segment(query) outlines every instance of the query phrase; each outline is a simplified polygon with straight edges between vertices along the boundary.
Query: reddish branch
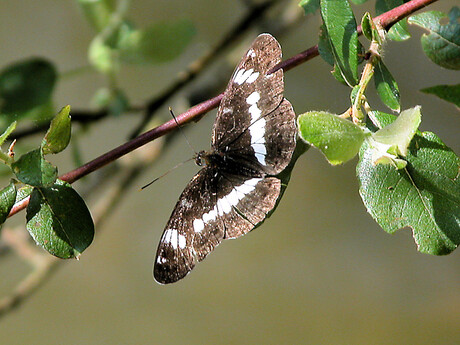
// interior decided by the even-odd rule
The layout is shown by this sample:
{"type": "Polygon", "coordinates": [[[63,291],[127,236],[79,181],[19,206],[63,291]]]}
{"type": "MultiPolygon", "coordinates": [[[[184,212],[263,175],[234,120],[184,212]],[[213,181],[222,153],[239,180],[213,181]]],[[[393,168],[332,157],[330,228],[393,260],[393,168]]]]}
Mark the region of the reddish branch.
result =
{"type": "MultiPolygon", "coordinates": [[[[178,126],[173,119],[167,122],[100,156],[82,166],[58,177],[63,180],[72,183],[94,171],[114,161],[124,155],[144,145],[149,142],[174,130],[178,126]]],[[[414,12],[438,0],[412,0],[373,19],[387,30],[398,21],[408,16],[414,12]]],[[[187,111],[177,116],[177,123],[184,124],[196,120],[206,113],[218,106],[223,96],[223,93],[217,96],[199,104],[191,108],[187,111]]],[[[316,45],[280,63],[273,71],[281,68],[286,71],[291,69],[319,55],[318,46],[316,45]]],[[[28,206],[29,198],[27,198],[14,205],[8,216],[11,216],[28,206]]],[[[361,35],[360,26],[358,30],[361,35]]]]}

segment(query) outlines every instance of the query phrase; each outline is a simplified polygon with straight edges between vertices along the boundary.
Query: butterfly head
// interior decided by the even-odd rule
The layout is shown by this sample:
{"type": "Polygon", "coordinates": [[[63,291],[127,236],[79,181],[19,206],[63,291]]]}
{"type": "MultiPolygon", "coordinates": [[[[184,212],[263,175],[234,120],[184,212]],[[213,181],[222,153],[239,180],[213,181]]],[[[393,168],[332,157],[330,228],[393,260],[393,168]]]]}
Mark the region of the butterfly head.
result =
{"type": "Polygon", "coordinates": [[[195,160],[196,165],[201,166],[199,167],[209,164],[208,155],[208,153],[204,150],[197,153],[194,158],[195,160]]]}

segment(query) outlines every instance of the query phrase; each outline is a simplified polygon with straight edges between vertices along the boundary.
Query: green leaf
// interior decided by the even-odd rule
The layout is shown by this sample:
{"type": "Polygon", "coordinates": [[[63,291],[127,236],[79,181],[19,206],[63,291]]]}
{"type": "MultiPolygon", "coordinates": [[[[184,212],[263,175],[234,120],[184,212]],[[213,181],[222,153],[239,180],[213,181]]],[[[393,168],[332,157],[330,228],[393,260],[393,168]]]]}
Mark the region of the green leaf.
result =
{"type": "Polygon", "coordinates": [[[460,69],[460,25],[458,22],[460,15],[460,8],[454,6],[449,13],[449,22],[445,24],[441,24],[446,19],[446,15],[442,12],[436,11],[427,12],[411,16],[407,21],[411,24],[415,24],[429,31],[429,34],[424,34],[421,39],[422,46],[425,53],[433,62],[445,68],[457,70],[460,69]]]}
{"type": "Polygon", "coordinates": [[[23,183],[38,187],[47,186],[55,182],[57,175],[57,168],[45,159],[41,148],[38,148],[23,155],[15,162],[11,166],[13,171],[18,179],[23,183]]]}
{"type": "Polygon", "coordinates": [[[320,5],[320,0],[302,0],[299,2],[299,6],[303,8],[306,15],[309,14],[315,14],[317,11],[320,5]]]}
{"type": "Polygon", "coordinates": [[[62,151],[66,148],[70,141],[71,133],[71,119],[69,114],[70,112],[70,106],[68,105],[61,109],[61,110],[51,122],[50,127],[47,132],[42,142],[41,146],[45,155],[51,153],[55,154],[62,151]]]}
{"type": "Polygon", "coordinates": [[[30,200],[27,210],[27,228],[37,244],[41,246],[51,254],[63,259],[79,257],[84,250],[91,244],[94,236],[94,225],[89,211],[85,203],[75,190],[70,187],[57,184],[52,185],[54,186],[41,188],[34,188],[30,200]]]}
{"type": "Polygon", "coordinates": [[[416,106],[416,107],[403,111],[396,119],[395,121],[374,133],[372,137],[374,141],[386,147],[385,152],[396,155],[406,156],[407,154],[408,147],[421,122],[421,117],[420,106],[416,106]],[[387,151],[392,148],[396,151],[387,151]]]}
{"type": "Polygon", "coordinates": [[[191,40],[195,33],[195,28],[192,22],[185,19],[169,22],[156,23],[144,30],[134,30],[123,37],[119,44],[122,52],[122,59],[127,62],[138,63],[161,63],[169,61],[180,55],[191,40]]]}
{"type": "Polygon", "coordinates": [[[367,12],[366,12],[363,17],[361,22],[362,32],[365,37],[370,41],[373,39],[373,26],[375,26],[373,23],[371,15],[367,12]]]}
{"type": "Polygon", "coordinates": [[[379,96],[383,103],[391,109],[399,112],[400,108],[400,98],[399,89],[397,84],[393,77],[383,62],[380,57],[376,57],[375,61],[374,70],[374,80],[376,89],[379,96]]]}
{"type": "Polygon", "coordinates": [[[336,67],[348,85],[353,86],[357,84],[358,76],[357,68],[359,61],[358,54],[361,49],[358,40],[358,36],[356,22],[353,13],[347,0],[321,0],[321,13],[326,30],[328,39],[331,47],[336,67]]]}
{"type": "Polygon", "coordinates": [[[407,167],[401,170],[397,170],[390,165],[373,165],[373,149],[366,142],[360,151],[360,158],[357,168],[357,174],[360,185],[360,194],[367,210],[382,228],[387,232],[392,233],[401,228],[410,227],[419,251],[436,255],[448,254],[454,250],[460,242],[460,180],[459,176],[460,160],[434,133],[425,132],[415,136],[411,143],[407,157],[407,167]]]}
{"type": "Polygon", "coordinates": [[[33,108],[46,103],[50,100],[57,77],[57,73],[53,65],[45,59],[35,58],[13,64],[0,72],[0,112],[9,114],[22,113],[30,110],[33,108]]]}
{"type": "MultiPolygon", "coordinates": [[[[411,36],[408,30],[407,21],[403,19],[392,26],[388,32],[388,38],[395,41],[401,41],[409,39],[411,36]]],[[[375,6],[376,11],[376,15],[379,15],[389,11],[390,10],[403,4],[408,1],[400,0],[377,0],[375,6]]]]}
{"type": "Polygon", "coordinates": [[[455,84],[457,85],[439,85],[427,88],[421,89],[422,92],[435,95],[444,100],[450,102],[454,104],[458,107],[460,107],[460,84],[455,84]]]}
{"type": "Polygon", "coordinates": [[[310,112],[299,115],[298,120],[299,135],[305,141],[320,149],[330,163],[334,165],[341,164],[353,158],[358,152],[367,134],[365,133],[363,129],[352,123],[351,121],[340,118],[333,114],[325,112],[310,112]]]}
{"type": "Polygon", "coordinates": [[[17,193],[15,203],[17,203],[23,200],[29,196],[32,192],[34,188],[35,187],[33,187],[29,185],[24,185],[17,190],[17,193]]]}
{"type": "Polygon", "coordinates": [[[0,191],[0,225],[4,223],[6,220],[9,214],[11,209],[15,203],[17,191],[15,184],[16,183],[12,180],[8,186],[4,188],[0,191]]]}
{"type": "Polygon", "coordinates": [[[107,26],[114,11],[116,6],[115,0],[78,0],[78,4],[79,4],[82,11],[89,23],[98,31],[100,31],[107,26]]]}
{"type": "Polygon", "coordinates": [[[11,133],[16,129],[17,122],[15,121],[13,122],[12,122],[0,137],[0,146],[3,145],[3,144],[11,133]]]}

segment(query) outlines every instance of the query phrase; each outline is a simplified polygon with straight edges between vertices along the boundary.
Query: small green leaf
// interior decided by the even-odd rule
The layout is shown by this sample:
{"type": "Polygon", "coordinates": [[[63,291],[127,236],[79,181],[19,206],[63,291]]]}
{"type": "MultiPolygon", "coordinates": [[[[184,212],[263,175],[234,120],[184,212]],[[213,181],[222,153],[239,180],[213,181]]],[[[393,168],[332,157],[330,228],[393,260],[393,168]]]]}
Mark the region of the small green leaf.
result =
{"type": "Polygon", "coordinates": [[[12,180],[8,186],[4,188],[0,191],[0,225],[4,223],[6,220],[9,214],[11,209],[15,203],[17,191],[15,184],[16,183],[12,180]]]}
{"type": "MultiPolygon", "coordinates": [[[[401,41],[409,39],[411,36],[408,30],[407,21],[403,19],[392,26],[388,32],[388,38],[395,41],[401,41]]],[[[390,10],[407,2],[403,0],[377,0],[375,6],[376,11],[376,15],[379,15],[389,11],[390,10]]]]}
{"type": "Polygon", "coordinates": [[[388,147],[385,150],[387,153],[389,148],[393,147],[397,148],[395,152],[390,151],[391,154],[397,154],[402,156],[406,156],[408,147],[421,122],[421,117],[420,106],[416,106],[416,107],[403,111],[396,119],[393,123],[389,124],[372,135],[373,141],[388,147]]]}
{"type": "Polygon", "coordinates": [[[399,112],[400,108],[400,98],[399,89],[397,84],[393,77],[383,62],[378,56],[375,60],[374,71],[374,77],[375,85],[378,94],[383,103],[391,109],[399,112]]]}
{"type": "Polygon", "coordinates": [[[57,168],[54,166],[44,158],[41,148],[39,148],[23,155],[15,162],[11,166],[13,171],[18,179],[23,183],[38,187],[51,185],[57,179],[57,168]]]}
{"type": "Polygon", "coordinates": [[[89,23],[98,31],[100,31],[107,26],[113,13],[115,10],[115,0],[78,0],[78,4],[79,4],[82,11],[89,23]]]}
{"type": "Polygon", "coordinates": [[[372,29],[374,25],[372,19],[371,14],[370,16],[369,12],[366,12],[363,17],[361,22],[362,32],[365,37],[370,41],[372,41],[373,37],[373,31],[372,29]]]}
{"type": "Polygon", "coordinates": [[[320,5],[320,0],[302,0],[299,2],[299,6],[303,8],[306,15],[309,14],[315,14],[317,11],[320,5]]]}
{"type": "Polygon", "coordinates": [[[330,163],[334,165],[341,164],[353,158],[358,152],[367,134],[365,133],[363,129],[354,124],[350,121],[337,117],[336,115],[325,112],[308,112],[298,116],[298,125],[300,137],[305,141],[320,149],[330,163]]]}
{"type": "Polygon", "coordinates": [[[445,24],[440,24],[447,17],[443,12],[435,11],[431,11],[411,16],[407,21],[411,24],[415,24],[429,31],[428,35],[424,34],[421,39],[422,46],[425,53],[433,62],[445,68],[457,70],[460,69],[460,25],[458,21],[460,16],[460,8],[454,6],[449,13],[449,22],[445,24]]]}
{"type": "Polygon", "coordinates": [[[16,128],[17,122],[15,121],[13,121],[4,132],[0,137],[0,146],[3,145],[3,144],[8,137],[16,128]]]}
{"type": "Polygon", "coordinates": [[[51,122],[50,127],[47,132],[43,140],[41,145],[43,150],[43,154],[47,154],[51,153],[55,154],[65,149],[70,141],[71,133],[71,118],[69,114],[70,110],[70,106],[68,105],[61,109],[61,110],[51,122]]]}
{"type": "Polygon", "coordinates": [[[161,63],[169,61],[180,55],[191,40],[195,33],[195,28],[192,22],[185,19],[169,22],[156,23],[144,30],[133,30],[122,39],[119,44],[122,54],[122,59],[127,62],[136,63],[161,63]]]}
{"type": "Polygon", "coordinates": [[[327,36],[331,46],[336,68],[337,68],[348,85],[353,86],[357,84],[358,76],[357,68],[359,61],[358,54],[361,49],[358,40],[358,36],[356,22],[350,6],[347,0],[321,0],[321,13],[325,27],[327,32],[327,36]]]}
{"type": "Polygon", "coordinates": [[[437,136],[432,133],[425,132],[415,136],[411,144],[406,158],[407,164],[406,168],[398,170],[389,165],[373,165],[373,148],[365,143],[360,151],[360,158],[357,168],[357,174],[360,185],[360,194],[368,211],[377,222],[385,231],[392,233],[401,228],[410,227],[419,251],[435,255],[441,255],[451,253],[460,243],[460,159],[437,136]]]}
{"type": "Polygon", "coordinates": [[[454,104],[458,107],[460,108],[460,84],[455,84],[457,85],[439,85],[427,88],[421,89],[422,92],[435,95],[444,100],[454,104]]]}
{"type": "Polygon", "coordinates": [[[27,210],[27,228],[37,244],[41,246],[51,254],[63,259],[79,257],[84,250],[91,244],[94,236],[94,225],[89,211],[85,203],[75,190],[70,187],[57,184],[50,187],[34,188],[30,200],[27,210]]]}
{"type": "Polygon", "coordinates": [[[15,203],[17,203],[23,200],[29,196],[32,192],[34,187],[33,187],[29,185],[25,185],[21,187],[20,187],[17,192],[15,203]]]}
{"type": "Polygon", "coordinates": [[[33,108],[46,103],[50,100],[57,76],[57,72],[52,64],[46,60],[38,58],[34,58],[13,64],[0,72],[0,112],[9,114],[22,113],[30,110],[33,108]]]}

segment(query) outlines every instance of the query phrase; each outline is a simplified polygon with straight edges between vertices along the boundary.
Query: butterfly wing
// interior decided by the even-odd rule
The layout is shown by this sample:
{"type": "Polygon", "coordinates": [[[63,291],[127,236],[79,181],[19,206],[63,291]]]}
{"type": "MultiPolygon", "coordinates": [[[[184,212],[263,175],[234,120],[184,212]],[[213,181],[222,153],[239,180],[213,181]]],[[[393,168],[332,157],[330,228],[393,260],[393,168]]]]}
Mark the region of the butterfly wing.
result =
{"type": "Polygon", "coordinates": [[[166,226],[158,248],[154,268],[154,277],[159,283],[166,284],[175,282],[183,278],[193,269],[197,262],[201,261],[225,238],[236,238],[252,230],[256,224],[260,223],[274,206],[279,195],[281,187],[281,181],[274,177],[263,177],[249,178],[236,175],[222,174],[217,170],[210,167],[205,167],[189,182],[178,201],[166,226]]]}
{"type": "Polygon", "coordinates": [[[252,170],[274,175],[280,172],[286,167],[290,160],[295,147],[296,128],[294,111],[289,101],[283,98],[284,84],[282,70],[266,75],[281,59],[281,49],[275,38],[268,34],[263,34],[258,36],[235,70],[226,90],[217,115],[213,130],[212,145],[215,150],[238,158],[242,164],[248,165],[252,170]]]}
{"type": "Polygon", "coordinates": [[[236,238],[248,232],[265,219],[267,213],[273,209],[280,194],[281,182],[278,178],[266,175],[275,175],[284,169],[289,162],[295,147],[295,115],[290,103],[283,98],[283,71],[279,70],[269,75],[266,74],[281,60],[281,49],[278,43],[271,35],[263,34],[258,36],[237,67],[228,85],[214,124],[212,138],[212,153],[223,165],[213,163],[201,169],[189,183],[180,197],[166,226],[158,248],[154,268],[154,276],[157,281],[164,284],[176,282],[190,272],[198,262],[204,259],[223,239],[236,238]]]}
{"type": "Polygon", "coordinates": [[[213,211],[217,202],[216,189],[217,183],[211,168],[205,167],[194,176],[182,193],[176,205],[166,226],[159,244],[154,265],[154,276],[156,281],[163,284],[172,283],[183,278],[194,268],[196,261],[200,261],[220,243],[224,236],[224,227],[222,222],[213,211]],[[207,224],[202,223],[204,218],[207,224]],[[208,216],[203,217],[206,212],[208,216]]]}

